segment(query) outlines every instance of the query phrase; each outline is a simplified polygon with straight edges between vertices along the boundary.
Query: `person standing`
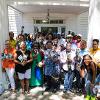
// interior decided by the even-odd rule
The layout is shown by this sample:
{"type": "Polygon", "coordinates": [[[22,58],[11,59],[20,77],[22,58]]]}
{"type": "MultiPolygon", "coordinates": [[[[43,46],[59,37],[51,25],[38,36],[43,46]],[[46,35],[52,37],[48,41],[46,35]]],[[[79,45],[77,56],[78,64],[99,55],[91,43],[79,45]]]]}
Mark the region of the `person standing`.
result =
{"type": "Polygon", "coordinates": [[[46,50],[44,52],[44,65],[45,63],[44,72],[47,84],[45,91],[47,91],[51,90],[53,84],[52,83],[52,77],[54,68],[53,57],[53,53],[54,55],[52,48],[53,44],[52,41],[48,41],[46,44],[46,50]]]}
{"type": "Polygon", "coordinates": [[[12,91],[15,92],[15,83],[14,76],[15,68],[14,57],[15,53],[15,49],[11,47],[13,46],[10,45],[10,41],[8,40],[5,41],[5,46],[6,46],[4,50],[3,49],[2,58],[2,66],[3,70],[5,70],[8,76],[10,82],[11,88],[12,91]]]}
{"type": "Polygon", "coordinates": [[[35,87],[36,86],[41,86],[43,83],[43,66],[42,68],[43,61],[42,63],[44,55],[42,51],[40,51],[40,47],[38,43],[36,43],[38,42],[34,43],[32,52],[32,56],[33,60],[31,68],[31,72],[30,85],[31,86],[35,87]]]}
{"type": "Polygon", "coordinates": [[[14,59],[16,65],[15,70],[16,68],[16,71],[18,74],[19,79],[21,83],[22,91],[22,93],[25,93],[25,89],[28,94],[29,92],[29,80],[31,77],[31,70],[32,62],[33,58],[32,60],[32,55],[30,51],[28,50],[26,50],[26,46],[25,42],[21,42],[20,45],[20,49],[16,51],[15,57],[15,61],[14,59]]]}
{"type": "Polygon", "coordinates": [[[75,52],[71,50],[71,44],[69,43],[67,43],[66,48],[67,60],[66,61],[68,69],[69,70],[65,71],[65,75],[64,84],[64,89],[66,92],[70,92],[72,88],[73,78],[74,72],[73,74],[74,68],[74,63],[73,63],[75,55],[75,52]]]}

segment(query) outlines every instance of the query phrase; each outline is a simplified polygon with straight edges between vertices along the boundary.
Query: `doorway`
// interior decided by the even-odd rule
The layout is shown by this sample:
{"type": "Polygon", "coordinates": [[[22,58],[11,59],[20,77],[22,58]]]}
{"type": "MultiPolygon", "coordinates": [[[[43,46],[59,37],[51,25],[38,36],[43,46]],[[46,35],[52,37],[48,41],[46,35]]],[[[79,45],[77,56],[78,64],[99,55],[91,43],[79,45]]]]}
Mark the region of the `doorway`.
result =
{"type": "Polygon", "coordinates": [[[46,33],[44,34],[50,33],[57,34],[58,32],[58,27],[41,27],[41,32],[46,33]]]}

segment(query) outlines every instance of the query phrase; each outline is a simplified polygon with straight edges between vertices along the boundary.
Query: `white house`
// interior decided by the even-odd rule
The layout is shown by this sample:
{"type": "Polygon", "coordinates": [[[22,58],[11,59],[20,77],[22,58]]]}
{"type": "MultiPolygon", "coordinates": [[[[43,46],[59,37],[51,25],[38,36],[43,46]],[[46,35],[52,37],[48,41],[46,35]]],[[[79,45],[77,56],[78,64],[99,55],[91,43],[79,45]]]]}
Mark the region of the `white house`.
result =
{"type": "MultiPolygon", "coordinates": [[[[70,30],[78,34],[82,34],[83,38],[88,40],[88,46],[90,46],[92,37],[93,38],[97,38],[100,39],[100,28],[99,30],[100,24],[100,0],[59,0],[0,0],[0,55],[3,49],[4,43],[4,42],[8,37],[8,32],[11,31],[13,31],[17,36],[21,31],[21,26],[24,26],[24,33],[33,33],[38,30],[38,31],[42,31],[47,27],[51,28],[56,30],[56,32],[60,33],[64,31],[67,34],[68,31],[70,30]],[[45,20],[49,19],[49,24],[46,24],[45,20]]],[[[0,81],[2,81],[2,76],[1,65],[0,68],[0,81]]],[[[1,64],[1,59],[0,61],[0,66],[1,64]]]]}

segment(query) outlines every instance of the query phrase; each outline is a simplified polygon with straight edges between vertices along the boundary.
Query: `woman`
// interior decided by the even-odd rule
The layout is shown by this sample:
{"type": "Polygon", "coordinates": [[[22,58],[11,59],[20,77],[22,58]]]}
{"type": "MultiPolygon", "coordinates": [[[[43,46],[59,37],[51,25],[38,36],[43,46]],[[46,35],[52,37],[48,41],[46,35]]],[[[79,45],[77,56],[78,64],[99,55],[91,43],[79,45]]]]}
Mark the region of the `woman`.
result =
{"type": "Polygon", "coordinates": [[[97,67],[97,76],[100,72],[100,53],[99,40],[97,39],[93,39],[92,42],[92,49],[91,47],[89,52],[94,62],[96,63],[97,67]]]}
{"type": "Polygon", "coordinates": [[[42,64],[43,56],[43,52],[41,51],[40,50],[39,44],[38,43],[34,43],[33,48],[32,54],[33,60],[32,66],[31,69],[31,73],[30,86],[41,86],[43,83],[43,69],[42,64]]]}
{"type": "MultiPolygon", "coordinates": [[[[80,70],[81,74],[80,72],[82,78],[85,78],[85,86],[87,87],[85,87],[87,95],[86,100],[90,99],[89,100],[91,99],[92,100],[92,98],[94,98],[94,94],[93,93],[92,88],[94,84],[96,76],[96,65],[92,60],[91,56],[87,54],[88,55],[84,55],[83,58],[83,65],[82,63],[81,72],[80,70]]],[[[93,99],[93,100],[94,100],[94,99],[93,99]]]]}
{"type": "Polygon", "coordinates": [[[11,47],[10,42],[11,41],[7,40],[5,42],[5,46],[6,46],[2,54],[2,64],[3,70],[5,70],[8,76],[10,82],[11,88],[12,91],[15,92],[15,83],[14,78],[15,66],[14,59],[15,49],[11,47]]]}
{"type": "Polygon", "coordinates": [[[26,46],[25,42],[21,42],[20,44],[20,48],[17,52],[16,50],[15,60],[16,66],[16,71],[18,74],[18,76],[20,80],[22,89],[22,93],[26,92],[25,91],[25,89],[28,94],[29,92],[29,80],[31,77],[31,68],[32,62],[33,58],[32,60],[32,55],[30,51],[28,50],[26,50],[26,46]]]}

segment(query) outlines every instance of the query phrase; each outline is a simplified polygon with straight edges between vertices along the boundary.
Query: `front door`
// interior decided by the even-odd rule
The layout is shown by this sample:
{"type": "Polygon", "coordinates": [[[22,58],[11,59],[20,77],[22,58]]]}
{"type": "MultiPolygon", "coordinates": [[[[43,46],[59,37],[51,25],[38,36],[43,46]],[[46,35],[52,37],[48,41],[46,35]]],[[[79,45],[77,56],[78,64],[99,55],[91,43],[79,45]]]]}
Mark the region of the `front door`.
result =
{"type": "Polygon", "coordinates": [[[46,33],[44,34],[50,33],[57,34],[58,32],[58,27],[41,27],[41,32],[46,33]]]}

